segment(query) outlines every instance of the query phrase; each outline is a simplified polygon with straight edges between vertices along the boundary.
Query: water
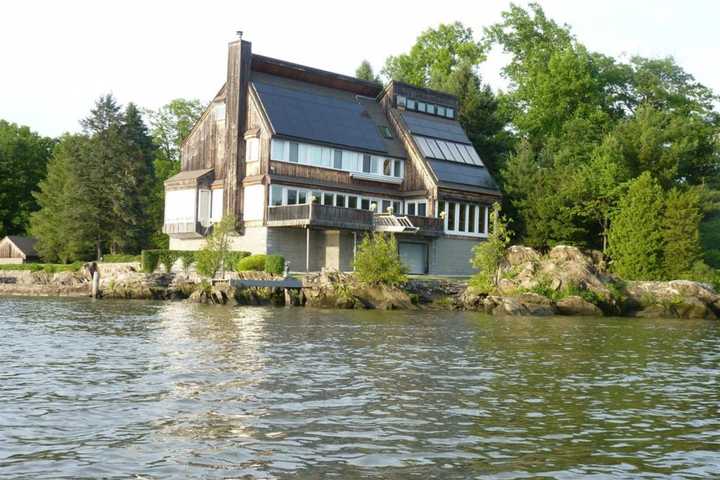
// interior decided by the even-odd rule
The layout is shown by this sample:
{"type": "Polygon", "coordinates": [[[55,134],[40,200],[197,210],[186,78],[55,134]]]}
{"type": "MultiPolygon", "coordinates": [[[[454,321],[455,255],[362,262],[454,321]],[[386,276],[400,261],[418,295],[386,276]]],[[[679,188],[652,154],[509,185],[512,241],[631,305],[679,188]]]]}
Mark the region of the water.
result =
{"type": "Polygon", "coordinates": [[[699,321],[558,318],[546,319],[496,319],[476,314],[440,312],[329,312],[295,309],[205,307],[178,303],[123,302],[57,299],[0,299],[0,479],[129,478],[139,479],[214,478],[480,478],[719,478],[720,472],[720,322],[699,321]]]}

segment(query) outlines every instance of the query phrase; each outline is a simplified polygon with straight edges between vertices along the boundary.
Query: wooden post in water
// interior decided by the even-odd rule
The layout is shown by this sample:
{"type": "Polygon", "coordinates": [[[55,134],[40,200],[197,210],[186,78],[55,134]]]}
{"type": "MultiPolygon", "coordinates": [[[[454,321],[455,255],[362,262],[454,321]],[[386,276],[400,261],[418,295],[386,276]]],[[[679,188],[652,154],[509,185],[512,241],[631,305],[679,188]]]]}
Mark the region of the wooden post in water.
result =
{"type": "Polygon", "coordinates": [[[96,265],[94,264],[93,263],[92,280],[92,285],[91,296],[94,298],[98,298],[99,294],[100,275],[96,265]]]}

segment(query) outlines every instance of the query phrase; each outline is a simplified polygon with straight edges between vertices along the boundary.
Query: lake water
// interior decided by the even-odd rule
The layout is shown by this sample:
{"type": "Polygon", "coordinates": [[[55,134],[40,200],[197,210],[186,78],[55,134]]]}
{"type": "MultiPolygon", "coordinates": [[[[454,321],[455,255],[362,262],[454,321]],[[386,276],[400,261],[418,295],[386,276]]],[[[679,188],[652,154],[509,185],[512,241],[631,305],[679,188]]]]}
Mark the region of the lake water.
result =
{"type": "Polygon", "coordinates": [[[156,479],[179,478],[385,478],[498,479],[543,478],[720,478],[720,322],[622,319],[518,318],[497,319],[477,314],[441,312],[349,312],[296,309],[211,307],[185,304],[73,299],[0,299],[0,479],[113,478],[156,479]]]}

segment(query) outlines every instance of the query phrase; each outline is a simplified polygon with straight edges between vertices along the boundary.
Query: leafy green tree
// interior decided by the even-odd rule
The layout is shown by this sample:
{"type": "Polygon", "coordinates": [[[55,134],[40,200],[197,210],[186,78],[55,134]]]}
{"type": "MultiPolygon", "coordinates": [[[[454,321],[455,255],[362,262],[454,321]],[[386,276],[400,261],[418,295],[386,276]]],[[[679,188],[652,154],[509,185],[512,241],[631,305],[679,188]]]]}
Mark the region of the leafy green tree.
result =
{"type": "Polygon", "coordinates": [[[30,225],[30,233],[38,239],[36,249],[42,258],[49,262],[58,262],[66,263],[79,259],[91,258],[93,248],[92,240],[87,238],[82,228],[83,221],[83,205],[87,199],[83,198],[81,187],[78,183],[78,171],[82,168],[82,161],[88,149],[89,139],[83,135],[64,135],[55,147],[47,169],[47,177],[39,182],[38,191],[33,193],[40,210],[31,214],[30,225]]]}
{"type": "Polygon", "coordinates": [[[652,280],[661,279],[664,273],[663,256],[664,245],[663,232],[663,194],[660,185],[649,172],[645,172],[630,183],[627,194],[619,201],[618,210],[613,216],[609,234],[609,250],[613,270],[624,279],[633,280],[652,280]]]}
{"type": "Polygon", "coordinates": [[[700,205],[700,195],[697,189],[691,189],[684,191],[674,189],[668,192],[665,201],[665,209],[662,223],[664,272],[667,279],[678,279],[691,272],[695,267],[697,263],[702,261],[703,253],[700,241],[700,224],[703,216],[700,205]]]}
{"type": "Polygon", "coordinates": [[[408,269],[402,262],[399,255],[397,242],[393,234],[374,233],[364,237],[357,249],[354,261],[354,273],[360,282],[370,285],[384,285],[395,286],[406,282],[408,269]]]}
{"type": "Polygon", "coordinates": [[[212,232],[207,238],[205,245],[197,254],[197,261],[196,266],[198,273],[209,278],[213,278],[219,271],[223,276],[225,270],[231,243],[235,230],[235,220],[233,216],[224,216],[220,222],[214,224],[212,232]]]}
{"type": "Polygon", "coordinates": [[[379,77],[375,74],[371,65],[368,60],[363,60],[356,70],[355,75],[356,78],[376,83],[380,83],[379,77]]]}
{"type": "Polygon", "coordinates": [[[0,120],[0,239],[6,235],[24,234],[29,226],[30,215],[39,207],[31,193],[46,174],[46,166],[51,154],[55,141],[49,138],[42,137],[26,127],[0,120]]]}
{"type": "Polygon", "coordinates": [[[507,218],[501,215],[501,208],[498,202],[493,204],[490,214],[489,220],[491,227],[487,240],[476,245],[473,249],[473,256],[471,263],[478,271],[471,280],[471,284],[474,288],[483,293],[489,293],[497,286],[498,280],[498,269],[505,255],[507,247],[510,242],[512,234],[509,228],[509,222],[507,218]]]}

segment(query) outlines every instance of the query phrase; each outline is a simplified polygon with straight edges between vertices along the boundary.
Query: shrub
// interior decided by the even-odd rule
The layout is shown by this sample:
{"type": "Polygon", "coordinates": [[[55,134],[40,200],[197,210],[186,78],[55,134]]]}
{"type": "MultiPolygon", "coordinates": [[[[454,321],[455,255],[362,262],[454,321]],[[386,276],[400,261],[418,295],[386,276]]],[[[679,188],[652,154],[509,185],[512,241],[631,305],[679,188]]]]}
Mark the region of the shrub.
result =
{"type": "Polygon", "coordinates": [[[199,274],[203,276],[212,278],[220,270],[222,254],[219,252],[206,249],[202,249],[196,253],[196,269],[199,274]]]}
{"type": "Polygon", "coordinates": [[[395,237],[391,234],[374,233],[364,237],[356,252],[354,263],[355,275],[360,282],[370,285],[388,285],[393,286],[407,282],[407,268],[402,262],[399,256],[397,243],[395,237]]]}
{"type": "Polygon", "coordinates": [[[476,245],[473,249],[473,257],[471,260],[472,265],[479,270],[473,277],[470,282],[473,287],[482,293],[490,293],[496,285],[498,280],[497,278],[498,268],[505,255],[506,249],[510,241],[511,233],[508,227],[509,222],[505,217],[500,215],[501,208],[498,202],[493,204],[489,219],[492,227],[487,240],[476,245]]]}
{"type": "Polygon", "coordinates": [[[213,225],[213,230],[206,240],[206,245],[198,252],[197,261],[197,270],[200,274],[211,278],[215,276],[218,271],[223,270],[227,267],[227,260],[231,241],[231,237],[235,231],[235,219],[231,216],[224,216],[221,221],[213,225]]]}
{"type": "Polygon", "coordinates": [[[264,271],[267,255],[261,254],[255,254],[240,259],[235,266],[235,270],[239,272],[244,271],[264,271]]]}
{"type": "Polygon", "coordinates": [[[35,272],[44,271],[49,273],[53,273],[67,271],[78,271],[83,266],[83,262],[75,262],[70,264],[49,264],[35,263],[13,264],[0,264],[0,271],[28,271],[35,272]]]}
{"type": "Polygon", "coordinates": [[[159,263],[160,257],[160,253],[164,250],[143,250],[141,253],[141,260],[142,270],[146,273],[153,273],[156,269],[159,263]]]}
{"type": "Polygon", "coordinates": [[[246,251],[235,251],[233,252],[227,252],[226,256],[225,265],[226,270],[231,271],[235,271],[236,266],[239,260],[240,260],[251,255],[251,253],[246,251]]]}
{"type": "Polygon", "coordinates": [[[283,274],[285,266],[285,257],[278,255],[267,255],[264,268],[267,273],[276,274],[278,275],[283,274]]]}
{"type": "Polygon", "coordinates": [[[174,264],[178,257],[179,253],[180,252],[168,250],[162,250],[159,255],[159,261],[164,267],[166,272],[170,273],[174,264]]]}
{"type": "Polygon", "coordinates": [[[191,266],[196,260],[196,252],[190,251],[183,251],[178,254],[181,261],[183,271],[187,274],[191,266]]]}

